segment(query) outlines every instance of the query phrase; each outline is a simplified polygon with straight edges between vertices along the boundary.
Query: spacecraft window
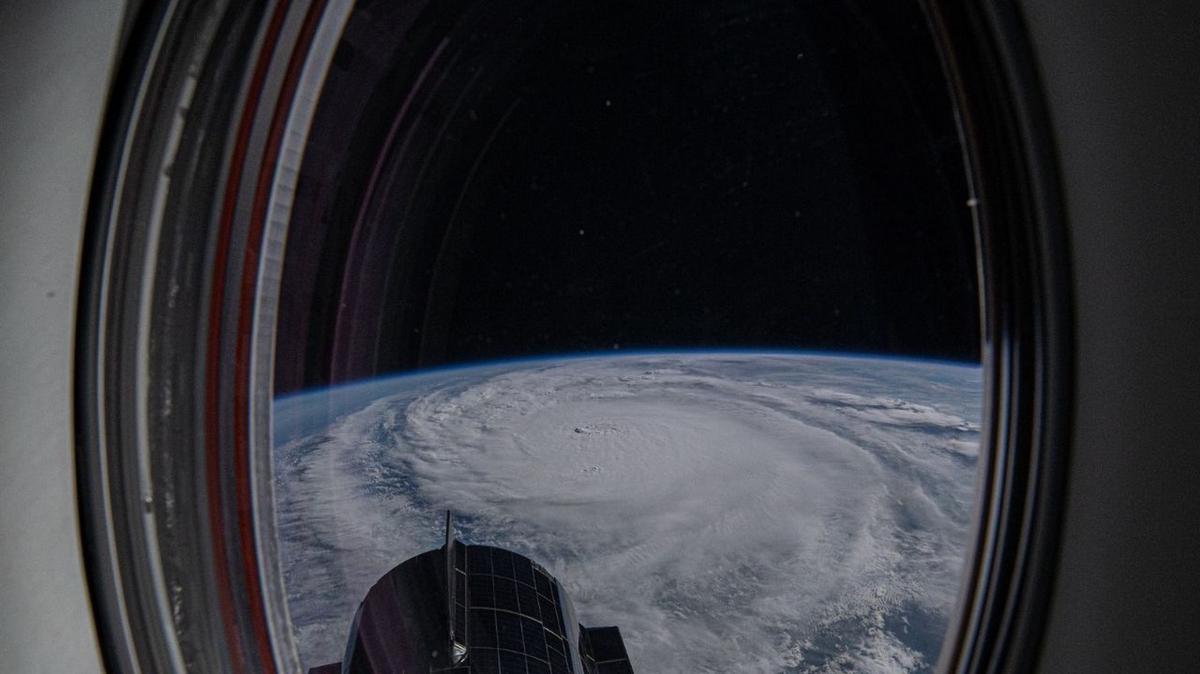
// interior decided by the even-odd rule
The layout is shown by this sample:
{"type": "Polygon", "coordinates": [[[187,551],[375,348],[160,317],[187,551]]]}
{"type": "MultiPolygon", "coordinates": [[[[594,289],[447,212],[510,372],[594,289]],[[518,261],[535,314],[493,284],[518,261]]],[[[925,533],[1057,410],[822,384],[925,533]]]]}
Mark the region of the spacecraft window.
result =
{"type": "Polygon", "coordinates": [[[334,671],[371,658],[382,632],[423,659],[408,668],[513,667],[527,671],[935,671],[940,659],[978,657],[968,646],[1005,604],[974,605],[1024,569],[1025,560],[988,551],[1018,550],[1023,508],[1041,504],[1026,480],[1048,475],[1043,408],[1056,367],[1040,347],[1056,327],[1043,311],[1052,276],[1030,250],[1043,208],[1027,180],[1021,120],[1002,59],[976,31],[993,19],[935,2],[566,2],[493,0],[228,3],[141,4],[131,17],[93,189],[81,295],[77,391],[81,510],[89,576],[107,665],[118,671],[334,671]]]}

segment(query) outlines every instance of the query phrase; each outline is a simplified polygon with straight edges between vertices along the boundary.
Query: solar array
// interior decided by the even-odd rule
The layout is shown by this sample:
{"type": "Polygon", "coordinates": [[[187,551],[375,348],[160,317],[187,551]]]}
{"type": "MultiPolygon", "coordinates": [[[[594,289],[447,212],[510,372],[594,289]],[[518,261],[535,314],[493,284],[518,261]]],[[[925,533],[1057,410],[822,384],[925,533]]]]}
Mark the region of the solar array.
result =
{"type": "Polygon", "coordinates": [[[558,584],[549,574],[526,558],[503,549],[486,546],[457,546],[466,549],[468,575],[467,588],[470,618],[468,629],[468,659],[472,672],[510,674],[574,674],[568,644],[569,634],[564,621],[558,584]]]}
{"type": "Polygon", "coordinates": [[[580,650],[586,674],[633,674],[633,670],[618,627],[614,626],[591,628],[584,628],[581,625],[580,650]]]}
{"type": "MultiPolygon", "coordinates": [[[[353,621],[344,671],[360,674],[421,670],[441,674],[633,674],[620,633],[616,627],[586,628],[574,622],[573,611],[559,583],[541,567],[526,557],[500,548],[462,544],[449,536],[446,545],[409,559],[385,574],[367,593],[353,621]]],[[[310,673],[341,670],[338,663],[310,669],[310,673]]]]}

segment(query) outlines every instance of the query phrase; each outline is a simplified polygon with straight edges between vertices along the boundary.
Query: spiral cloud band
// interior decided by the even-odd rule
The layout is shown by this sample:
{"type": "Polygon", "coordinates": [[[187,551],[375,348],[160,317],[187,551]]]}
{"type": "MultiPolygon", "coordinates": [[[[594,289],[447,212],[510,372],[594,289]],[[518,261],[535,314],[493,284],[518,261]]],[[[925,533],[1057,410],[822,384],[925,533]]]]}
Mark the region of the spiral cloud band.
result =
{"type": "Polygon", "coordinates": [[[407,557],[438,545],[438,510],[454,510],[463,541],[505,546],[541,562],[564,583],[584,624],[619,624],[636,668],[648,672],[910,672],[931,668],[956,595],[970,518],[977,448],[981,382],[979,368],[915,361],[750,352],[658,354],[517,362],[396,378],[287,398],[276,403],[276,492],[290,610],[306,665],[338,659],[356,603],[375,579],[407,557]]]}

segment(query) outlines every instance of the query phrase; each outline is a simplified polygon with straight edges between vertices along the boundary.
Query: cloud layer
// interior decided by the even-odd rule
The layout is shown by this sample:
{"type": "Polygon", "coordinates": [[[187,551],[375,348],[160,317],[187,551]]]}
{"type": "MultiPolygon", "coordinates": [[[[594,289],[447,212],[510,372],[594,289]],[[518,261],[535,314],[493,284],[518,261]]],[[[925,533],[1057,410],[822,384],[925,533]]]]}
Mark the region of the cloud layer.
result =
{"type": "Polygon", "coordinates": [[[280,402],[314,408],[313,396],[327,396],[325,409],[352,410],[329,420],[322,430],[278,446],[276,457],[281,538],[292,613],[307,665],[338,659],[356,602],[376,578],[407,557],[438,545],[436,511],[450,507],[460,519],[460,537],[470,542],[503,545],[537,560],[557,575],[571,593],[582,623],[620,625],[635,664],[648,672],[908,672],[931,667],[956,592],[972,501],[980,390],[979,369],[928,363],[788,355],[683,354],[543,361],[393,380],[382,397],[347,405],[353,387],[280,402]]]}

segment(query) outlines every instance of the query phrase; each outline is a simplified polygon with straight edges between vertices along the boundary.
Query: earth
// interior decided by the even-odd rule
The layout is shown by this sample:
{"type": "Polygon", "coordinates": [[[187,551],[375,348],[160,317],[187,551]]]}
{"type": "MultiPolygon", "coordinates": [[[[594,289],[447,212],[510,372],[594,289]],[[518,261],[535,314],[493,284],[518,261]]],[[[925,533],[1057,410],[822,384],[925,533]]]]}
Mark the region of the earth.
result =
{"type": "Polygon", "coordinates": [[[542,564],[565,585],[583,625],[618,625],[638,672],[931,672],[957,596],[972,514],[981,409],[982,373],[977,365],[839,355],[753,352],[678,352],[511,361],[404,375],[280,398],[274,404],[274,456],[277,520],[290,617],[305,668],[341,659],[354,610],[374,581],[401,561],[442,544],[443,511],[453,511],[460,541],[509,548],[542,564]]]}

